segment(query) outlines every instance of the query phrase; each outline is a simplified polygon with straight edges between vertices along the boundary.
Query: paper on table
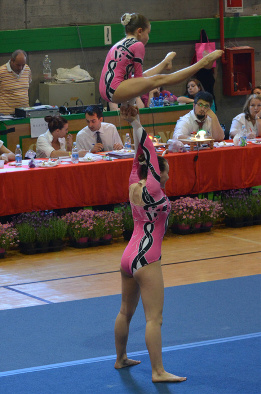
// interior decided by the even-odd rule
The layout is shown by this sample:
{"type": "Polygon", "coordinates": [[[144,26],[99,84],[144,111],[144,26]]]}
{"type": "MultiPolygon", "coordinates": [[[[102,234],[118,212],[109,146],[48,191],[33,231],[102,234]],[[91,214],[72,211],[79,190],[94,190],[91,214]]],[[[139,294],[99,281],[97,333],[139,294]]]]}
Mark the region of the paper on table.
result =
{"type": "Polygon", "coordinates": [[[95,154],[91,153],[86,153],[84,157],[80,158],[79,159],[80,162],[86,162],[95,161],[99,161],[103,160],[103,157],[100,155],[95,154]]]}
{"type": "Polygon", "coordinates": [[[214,142],[214,147],[218,148],[219,147],[229,147],[234,146],[234,143],[229,143],[225,141],[220,141],[222,142],[214,142]]]}

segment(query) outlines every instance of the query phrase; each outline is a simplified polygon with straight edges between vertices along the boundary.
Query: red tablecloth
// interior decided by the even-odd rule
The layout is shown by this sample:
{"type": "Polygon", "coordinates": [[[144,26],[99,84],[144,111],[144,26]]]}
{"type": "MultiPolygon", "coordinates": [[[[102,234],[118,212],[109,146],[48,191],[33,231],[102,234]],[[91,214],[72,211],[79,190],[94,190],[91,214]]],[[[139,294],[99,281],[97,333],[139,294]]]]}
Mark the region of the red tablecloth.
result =
{"type": "MultiPolygon", "coordinates": [[[[64,164],[52,168],[18,169],[11,172],[0,171],[0,196],[1,200],[0,209],[0,216],[37,210],[110,204],[128,201],[128,180],[132,165],[132,159],[123,159],[112,161],[105,161],[92,163],[64,164]]],[[[231,147],[210,149],[199,151],[198,159],[194,162],[197,152],[178,153],[169,154],[165,156],[168,160],[170,168],[170,178],[166,185],[166,195],[173,196],[202,193],[212,191],[242,188],[261,185],[261,146],[250,144],[246,147],[231,147]]]]}

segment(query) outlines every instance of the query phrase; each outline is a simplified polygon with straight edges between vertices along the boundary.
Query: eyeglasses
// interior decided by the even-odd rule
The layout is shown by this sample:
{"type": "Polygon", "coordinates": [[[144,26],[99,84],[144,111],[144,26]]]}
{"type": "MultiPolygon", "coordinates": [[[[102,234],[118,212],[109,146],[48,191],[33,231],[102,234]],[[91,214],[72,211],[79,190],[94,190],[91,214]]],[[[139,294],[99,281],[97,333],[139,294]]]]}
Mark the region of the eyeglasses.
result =
{"type": "Polygon", "coordinates": [[[197,103],[197,104],[200,108],[209,109],[210,107],[210,105],[208,104],[204,104],[200,102],[201,103],[197,103]]]}

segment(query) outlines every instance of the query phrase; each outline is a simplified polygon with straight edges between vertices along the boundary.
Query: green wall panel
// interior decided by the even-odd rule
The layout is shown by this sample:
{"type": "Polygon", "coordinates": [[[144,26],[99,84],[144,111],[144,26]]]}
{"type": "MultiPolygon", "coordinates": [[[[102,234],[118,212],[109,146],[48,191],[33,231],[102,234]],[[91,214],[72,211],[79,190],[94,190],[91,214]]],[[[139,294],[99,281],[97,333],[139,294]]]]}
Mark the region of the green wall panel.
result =
{"type": "MultiPolygon", "coordinates": [[[[71,49],[75,49],[80,48],[80,35],[82,42],[83,48],[104,47],[104,25],[90,25],[86,26],[75,26],[51,28],[31,29],[0,31],[0,53],[10,53],[18,48],[22,48],[27,52],[36,51],[48,50],[71,49]]],[[[205,19],[193,19],[151,22],[150,44],[157,43],[191,41],[198,41],[200,34],[202,28],[206,30],[210,40],[219,40],[220,36],[219,31],[219,18],[207,18],[205,19]]],[[[261,37],[261,16],[247,16],[245,17],[229,17],[224,18],[224,24],[225,38],[261,37]]],[[[124,36],[124,30],[121,24],[111,24],[113,44],[124,36]]]]}

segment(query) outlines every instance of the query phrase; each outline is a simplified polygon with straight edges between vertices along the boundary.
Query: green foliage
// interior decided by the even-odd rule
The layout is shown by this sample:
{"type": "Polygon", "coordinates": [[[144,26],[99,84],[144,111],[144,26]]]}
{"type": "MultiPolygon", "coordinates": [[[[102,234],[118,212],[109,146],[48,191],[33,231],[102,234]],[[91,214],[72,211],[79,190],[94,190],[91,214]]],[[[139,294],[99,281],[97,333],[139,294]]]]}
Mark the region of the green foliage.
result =
{"type": "Polygon", "coordinates": [[[34,228],[29,224],[25,222],[26,223],[21,223],[16,225],[16,227],[18,231],[18,236],[20,243],[32,243],[36,241],[36,233],[34,228]]]}

